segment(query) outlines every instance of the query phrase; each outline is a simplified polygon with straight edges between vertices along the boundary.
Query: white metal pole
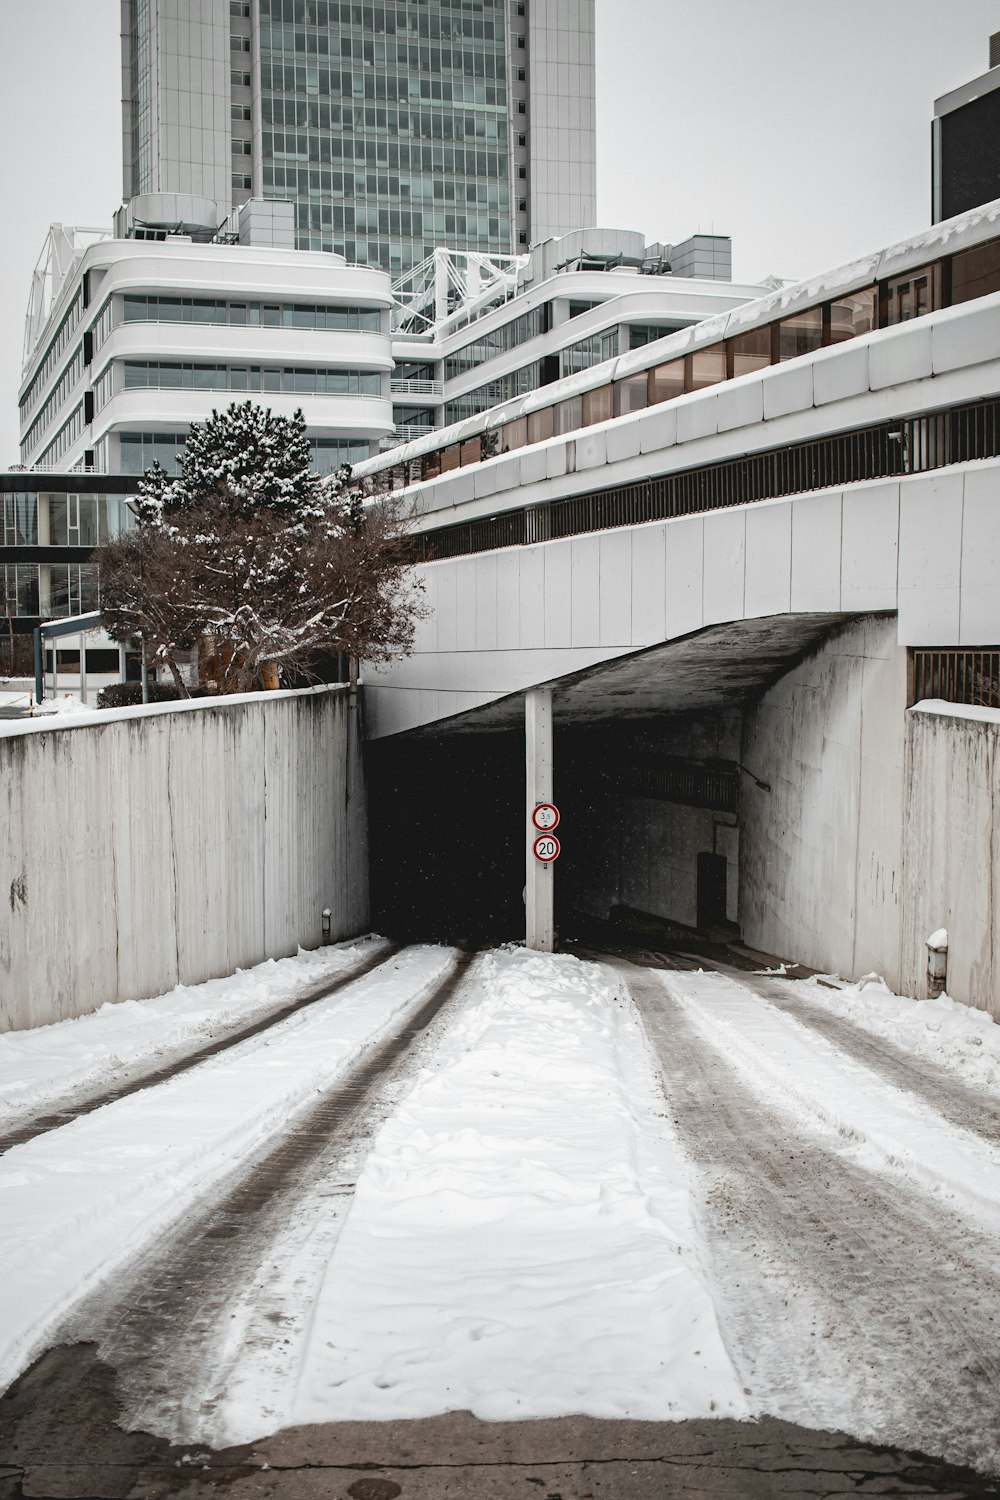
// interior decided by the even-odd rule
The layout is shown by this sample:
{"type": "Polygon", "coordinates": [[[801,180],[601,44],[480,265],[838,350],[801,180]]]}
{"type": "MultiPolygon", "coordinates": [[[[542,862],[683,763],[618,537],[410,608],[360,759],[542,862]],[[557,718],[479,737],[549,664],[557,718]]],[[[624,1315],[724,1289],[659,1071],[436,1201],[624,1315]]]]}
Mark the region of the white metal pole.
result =
{"type": "Polygon", "coordinates": [[[526,948],[552,953],[554,945],[554,863],[543,863],[534,856],[533,848],[538,832],[531,821],[534,808],[540,803],[553,802],[552,692],[550,687],[528,689],[525,700],[526,761],[526,948]]]}

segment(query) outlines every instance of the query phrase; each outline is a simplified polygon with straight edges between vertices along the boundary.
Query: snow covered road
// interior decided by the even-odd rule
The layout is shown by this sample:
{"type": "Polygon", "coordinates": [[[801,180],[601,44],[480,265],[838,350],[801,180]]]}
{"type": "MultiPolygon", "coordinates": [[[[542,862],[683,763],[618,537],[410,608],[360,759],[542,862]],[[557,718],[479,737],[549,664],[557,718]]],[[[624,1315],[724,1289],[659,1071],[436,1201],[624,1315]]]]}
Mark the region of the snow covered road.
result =
{"type": "Polygon", "coordinates": [[[746,984],[712,974],[667,974],[619,964],[643,1016],[683,1145],[701,1171],[702,1226],[709,1243],[718,1311],[730,1351],[748,1387],[753,1409],[818,1428],[841,1429],[878,1442],[911,1446],[991,1469],[1000,1469],[1000,1255],[1000,1153],[833,1049],[773,1009],[746,984]],[[914,1134],[933,1152],[930,1163],[915,1153],[914,1134]]]}
{"type": "MultiPolygon", "coordinates": [[[[464,1408],[494,1421],[570,1414],[651,1419],[768,1414],[1000,1470],[1000,1027],[946,999],[931,1006],[763,976],[657,970],[504,950],[468,959],[447,948],[407,948],[331,994],[178,1075],[11,1149],[0,1159],[0,1370],[10,1379],[51,1341],[93,1339],[117,1373],[127,1421],[179,1441],[217,1446],[251,1440],[293,1423],[415,1417],[464,1408]]],[[[54,1077],[65,1093],[67,1032],[47,1027],[54,1077]]],[[[45,1099],[45,1037],[32,1033],[33,1095],[45,1099]]],[[[139,1077],[149,1060],[137,1042],[124,1065],[139,1077]]],[[[84,1092],[87,1067],[80,1046],[70,1068],[84,1092]]],[[[121,1050],[108,1017],[100,1052],[121,1050]]],[[[189,1047],[204,1044],[205,1022],[191,1022],[189,1047]]]]}

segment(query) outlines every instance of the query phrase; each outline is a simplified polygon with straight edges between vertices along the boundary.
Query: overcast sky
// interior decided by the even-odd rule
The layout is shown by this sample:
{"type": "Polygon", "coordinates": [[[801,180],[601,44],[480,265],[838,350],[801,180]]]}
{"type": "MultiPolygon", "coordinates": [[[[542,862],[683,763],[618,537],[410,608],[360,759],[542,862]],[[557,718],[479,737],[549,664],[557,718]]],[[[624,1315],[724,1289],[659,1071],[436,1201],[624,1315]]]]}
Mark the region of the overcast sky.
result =
{"type": "MultiPolygon", "coordinates": [[[[999,0],[597,0],[598,210],[601,224],[642,230],[649,240],[677,241],[698,230],[732,235],[735,278],[805,277],[924,228],[930,219],[929,141],[934,99],[987,69],[989,34],[1000,27],[999,0]]],[[[0,164],[4,224],[0,252],[0,468],[17,461],[17,399],[25,311],[32,273],[50,222],[107,225],[121,195],[119,0],[0,0],[5,45],[0,70],[0,122],[5,148],[0,164]]]]}

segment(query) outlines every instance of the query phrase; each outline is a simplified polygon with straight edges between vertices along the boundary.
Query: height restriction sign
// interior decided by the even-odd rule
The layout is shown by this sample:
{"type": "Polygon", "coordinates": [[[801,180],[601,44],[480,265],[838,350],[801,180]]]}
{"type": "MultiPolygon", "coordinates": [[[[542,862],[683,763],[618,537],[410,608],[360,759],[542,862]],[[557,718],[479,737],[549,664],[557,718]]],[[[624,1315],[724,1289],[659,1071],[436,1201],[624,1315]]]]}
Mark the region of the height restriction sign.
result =
{"type": "Polygon", "coordinates": [[[533,851],[535,858],[544,864],[552,863],[560,854],[560,841],[552,834],[543,834],[534,840],[533,851]]]}
{"type": "Polygon", "coordinates": [[[558,826],[560,819],[559,811],[554,804],[544,802],[536,805],[533,810],[532,819],[535,828],[542,832],[552,832],[558,826]]]}

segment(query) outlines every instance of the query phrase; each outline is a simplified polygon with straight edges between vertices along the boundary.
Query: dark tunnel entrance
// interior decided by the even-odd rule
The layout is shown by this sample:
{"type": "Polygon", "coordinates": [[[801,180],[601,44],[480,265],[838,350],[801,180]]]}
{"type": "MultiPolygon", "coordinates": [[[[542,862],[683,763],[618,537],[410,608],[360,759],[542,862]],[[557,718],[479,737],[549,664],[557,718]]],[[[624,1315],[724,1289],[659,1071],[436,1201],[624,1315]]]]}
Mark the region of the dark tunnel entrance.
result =
{"type": "MultiPolygon", "coordinates": [[[[656,931],[737,933],[740,714],[721,712],[713,715],[667,716],[657,720],[556,727],[553,744],[554,796],[561,813],[561,854],[554,872],[557,944],[606,936],[609,924],[656,931]]],[[[404,940],[493,944],[525,938],[525,734],[512,730],[423,733],[373,742],[367,749],[373,924],[381,931],[404,940]]]]}

